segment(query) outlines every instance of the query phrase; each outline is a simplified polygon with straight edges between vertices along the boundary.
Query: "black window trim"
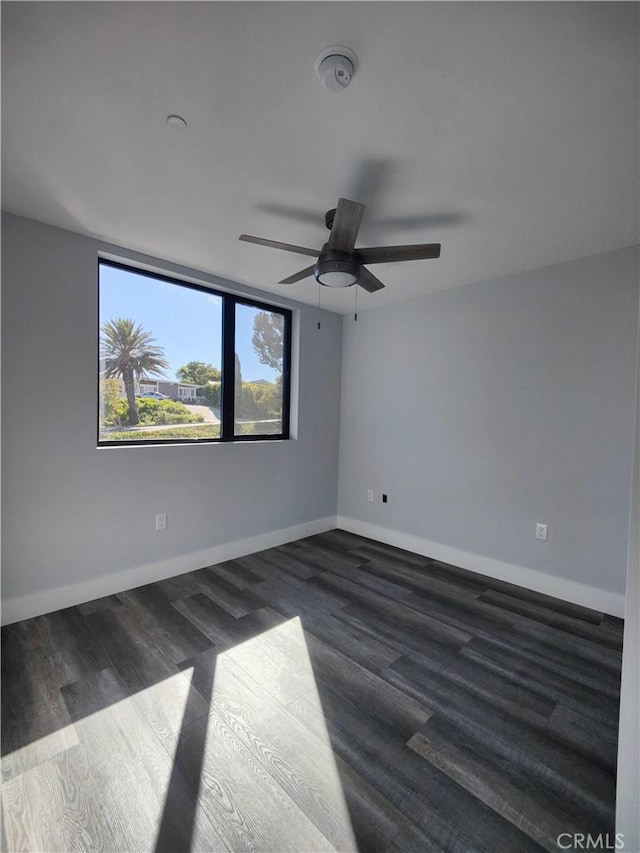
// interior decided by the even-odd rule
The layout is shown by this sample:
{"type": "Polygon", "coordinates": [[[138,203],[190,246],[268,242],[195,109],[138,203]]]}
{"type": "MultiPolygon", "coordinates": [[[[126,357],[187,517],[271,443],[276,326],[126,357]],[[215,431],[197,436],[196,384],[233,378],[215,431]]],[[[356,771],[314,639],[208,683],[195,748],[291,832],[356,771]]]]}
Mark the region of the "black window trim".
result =
{"type": "MultiPolygon", "coordinates": [[[[212,444],[260,441],[281,441],[290,439],[291,379],[292,336],[292,310],[287,308],[263,302],[254,298],[181,279],[175,276],[147,270],[143,267],[125,263],[98,256],[98,313],[99,307],[100,267],[107,266],[219,297],[222,299],[222,375],[220,437],[214,438],[138,440],[116,441],[100,440],[100,425],[97,418],[97,448],[112,447],[212,444]],[[235,383],[235,324],[236,308],[238,304],[252,307],[282,315],[284,319],[282,386],[283,393],[282,432],[277,434],[235,435],[234,389],[235,383]],[[224,379],[231,376],[231,381],[224,379]]],[[[97,376],[98,402],[100,398],[100,327],[98,315],[98,349],[97,376]]]]}

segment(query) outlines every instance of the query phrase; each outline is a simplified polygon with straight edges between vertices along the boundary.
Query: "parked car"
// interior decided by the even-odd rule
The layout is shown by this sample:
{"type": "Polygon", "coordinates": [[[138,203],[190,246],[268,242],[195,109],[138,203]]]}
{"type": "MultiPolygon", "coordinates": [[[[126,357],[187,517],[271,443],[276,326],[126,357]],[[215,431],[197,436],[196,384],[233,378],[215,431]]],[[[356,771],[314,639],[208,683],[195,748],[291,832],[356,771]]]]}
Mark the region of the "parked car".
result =
{"type": "Polygon", "coordinates": [[[140,395],[141,397],[146,398],[150,398],[160,400],[166,400],[171,398],[167,395],[161,394],[160,392],[147,392],[140,395]]]}

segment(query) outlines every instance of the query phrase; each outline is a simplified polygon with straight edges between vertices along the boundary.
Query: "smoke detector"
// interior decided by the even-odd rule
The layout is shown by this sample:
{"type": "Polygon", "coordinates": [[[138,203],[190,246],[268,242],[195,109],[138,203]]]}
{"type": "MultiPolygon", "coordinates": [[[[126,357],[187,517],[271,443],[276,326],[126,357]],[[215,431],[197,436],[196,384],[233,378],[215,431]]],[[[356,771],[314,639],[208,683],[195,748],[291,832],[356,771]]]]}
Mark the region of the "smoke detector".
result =
{"type": "Polygon", "coordinates": [[[315,60],[315,70],[316,74],[325,87],[333,92],[343,91],[350,83],[357,70],[358,62],[356,54],[350,48],[340,45],[325,48],[315,60]]]}

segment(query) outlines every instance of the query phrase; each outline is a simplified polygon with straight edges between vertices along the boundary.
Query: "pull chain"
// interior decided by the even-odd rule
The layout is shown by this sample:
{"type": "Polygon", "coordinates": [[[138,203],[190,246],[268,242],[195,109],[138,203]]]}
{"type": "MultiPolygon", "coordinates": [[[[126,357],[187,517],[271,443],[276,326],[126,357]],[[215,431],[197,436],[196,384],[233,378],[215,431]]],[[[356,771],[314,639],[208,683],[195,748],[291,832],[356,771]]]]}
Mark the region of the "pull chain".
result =
{"type": "Polygon", "coordinates": [[[354,286],[355,290],[355,305],[354,318],[354,322],[357,322],[358,318],[358,313],[357,309],[358,301],[358,287],[357,282],[354,286]]]}
{"type": "Polygon", "coordinates": [[[317,329],[320,330],[321,328],[320,314],[321,306],[321,285],[318,281],[318,303],[317,308],[318,312],[317,317],[318,317],[317,322],[317,329]]]}

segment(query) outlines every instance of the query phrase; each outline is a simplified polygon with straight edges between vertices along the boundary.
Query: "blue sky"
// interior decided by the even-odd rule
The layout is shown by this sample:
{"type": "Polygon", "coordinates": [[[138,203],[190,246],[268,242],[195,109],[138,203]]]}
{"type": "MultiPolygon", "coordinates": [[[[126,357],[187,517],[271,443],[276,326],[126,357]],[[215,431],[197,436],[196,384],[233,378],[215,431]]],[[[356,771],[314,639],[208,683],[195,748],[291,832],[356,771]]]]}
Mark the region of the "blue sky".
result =
{"type": "MultiPolygon", "coordinates": [[[[161,346],[170,365],[166,378],[175,379],[175,370],[191,361],[202,361],[221,368],[221,301],[219,297],[196,290],[180,287],[138,274],[101,264],[100,271],[100,325],[117,318],[129,318],[142,325],[156,340],[156,345],[161,346]]],[[[260,362],[251,343],[254,310],[243,306],[238,312],[236,327],[236,347],[241,363],[243,381],[262,379],[275,381],[278,373],[260,362]]]]}

